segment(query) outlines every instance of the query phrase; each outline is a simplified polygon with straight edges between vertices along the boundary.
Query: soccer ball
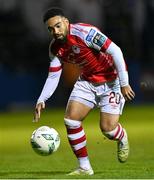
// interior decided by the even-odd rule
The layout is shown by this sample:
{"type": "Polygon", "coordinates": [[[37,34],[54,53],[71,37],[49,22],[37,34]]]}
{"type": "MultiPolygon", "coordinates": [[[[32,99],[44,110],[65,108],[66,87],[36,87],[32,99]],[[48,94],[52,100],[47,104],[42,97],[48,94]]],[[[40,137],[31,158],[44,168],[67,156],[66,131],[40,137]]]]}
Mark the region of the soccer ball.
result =
{"type": "Polygon", "coordinates": [[[33,132],[31,138],[31,145],[33,149],[36,153],[40,155],[45,156],[49,155],[56,151],[57,151],[58,147],[59,149],[60,143],[60,138],[58,132],[53,128],[51,128],[47,126],[42,126],[40,127],[33,132]]]}

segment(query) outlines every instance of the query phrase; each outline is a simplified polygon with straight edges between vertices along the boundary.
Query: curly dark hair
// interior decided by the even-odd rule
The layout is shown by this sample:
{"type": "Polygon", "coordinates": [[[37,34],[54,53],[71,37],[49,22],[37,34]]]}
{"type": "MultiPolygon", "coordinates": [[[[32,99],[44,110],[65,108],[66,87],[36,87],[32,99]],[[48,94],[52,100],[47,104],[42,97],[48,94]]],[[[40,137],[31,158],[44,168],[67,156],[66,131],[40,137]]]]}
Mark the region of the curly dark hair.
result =
{"type": "Polygon", "coordinates": [[[48,19],[53,17],[56,16],[64,16],[64,13],[62,9],[58,7],[53,7],[49,9],[44,13],[43,18],[43,22],[45,23],[48,19]]]}

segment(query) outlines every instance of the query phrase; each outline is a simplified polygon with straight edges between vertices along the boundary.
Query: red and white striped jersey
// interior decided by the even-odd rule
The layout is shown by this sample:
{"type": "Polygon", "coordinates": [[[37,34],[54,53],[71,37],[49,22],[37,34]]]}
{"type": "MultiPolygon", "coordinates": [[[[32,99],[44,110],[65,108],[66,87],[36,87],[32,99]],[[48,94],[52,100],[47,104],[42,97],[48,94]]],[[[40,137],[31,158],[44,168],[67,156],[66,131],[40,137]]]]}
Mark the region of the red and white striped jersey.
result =
{"type": "Polygon", "coordinates": [[[114,80],[117,76],[117,72],[114,63],[113,58],[110,54],[106,53],[107,48],[108,48],[111,43],[111,40],[104,35],[104,34],[100,32],[100,30],[93,26],[88,24],[79,23],[77,24],[70,24],[69,29],[69,34],[67,35],[67,39],[65,43],[63,43],[59,41],[52,41],[50,45],[49,51],[51,51],[49,53],[57,57],[61,62],[65,62],[77,64],[81,69],[81,77],[86,80],[90,82],[96,83],[100,83],[114,80]]]}
{"type": "Polygon", "coordinates": [[[40,96],[37,102],[45,102],[54,92],[58,85],[62,70],[62,63],[65,62],[76,64],[81,68],[81,77],[86,80],[93,83],[102,83],[114,80],[118,77],[121,87],[125,86],[129,84],[128,79],[128,73],[126,67],[121,49],[113,42],[95,27],[87,24],[77,23],[79,24],[70,24],[69,28],[69,32],[65,42],[58,41],[52,40],[49,47],[49,55],[51,60],[49,70],[49,74],[42,91],[40,96]]]}

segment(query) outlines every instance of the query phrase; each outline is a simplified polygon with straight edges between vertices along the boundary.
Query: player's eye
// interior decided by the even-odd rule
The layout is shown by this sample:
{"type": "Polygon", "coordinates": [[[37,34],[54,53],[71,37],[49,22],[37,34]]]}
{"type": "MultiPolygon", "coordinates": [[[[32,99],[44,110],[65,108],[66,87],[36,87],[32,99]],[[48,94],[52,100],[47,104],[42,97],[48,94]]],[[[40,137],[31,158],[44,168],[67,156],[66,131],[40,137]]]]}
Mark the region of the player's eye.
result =
{"type": "Polygon", "coordinates": [[[61,26],[62,25],[58,24],[57,23],[56,28],[60,28],[61,26]]]}

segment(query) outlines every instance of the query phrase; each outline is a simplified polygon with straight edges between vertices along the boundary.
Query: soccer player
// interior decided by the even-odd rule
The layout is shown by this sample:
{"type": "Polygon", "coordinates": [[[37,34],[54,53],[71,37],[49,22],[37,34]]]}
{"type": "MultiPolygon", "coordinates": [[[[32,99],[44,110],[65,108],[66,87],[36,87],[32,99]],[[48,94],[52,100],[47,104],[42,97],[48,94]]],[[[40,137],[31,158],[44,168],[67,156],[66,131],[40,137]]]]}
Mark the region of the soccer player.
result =
{"type": "Polygon", "coordinates": [[[45,101],[51,97],[57,87],[63,67],[63,62],[74,63],[80,67],[81,71],[80,77],[78,78],[70,95],[66,109],[64,120],[66,126],[68,138],[71,147],[78,160],[79,164],[78,168],[71,172],[69,175],[93,175],[94,173],[89,160],[86,144],[86,136],[82,126],[82,122],[91,110],[96,106],[100,108],[100,128],[103,134],[109,139],[117,142],[117,154],[119,162],[124,162],[127,160],[129,152],[129,147],[127,133],[126,131],[119,122],[119,118],[122,112],[125,100],[131,100],[134,98],[135,94],[129,84],[129,81],[127,69],[121,49],[97,28],[91,25],[82,23],[70,24],[68,19],[65,16],[62,10],[58,8],[51,8],[45,12],[43,19],[52,38],[49,48],[49,54],[50,60],[49,73],[40,96],[37,101],[35,109],[34,120],[36,122],[40,119],[41,110],[45,108],[45,101]]]}

